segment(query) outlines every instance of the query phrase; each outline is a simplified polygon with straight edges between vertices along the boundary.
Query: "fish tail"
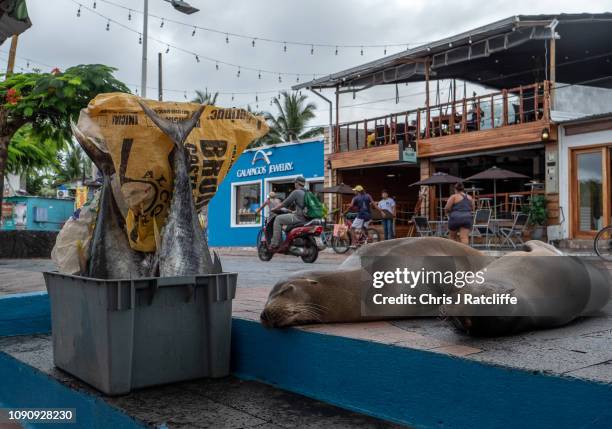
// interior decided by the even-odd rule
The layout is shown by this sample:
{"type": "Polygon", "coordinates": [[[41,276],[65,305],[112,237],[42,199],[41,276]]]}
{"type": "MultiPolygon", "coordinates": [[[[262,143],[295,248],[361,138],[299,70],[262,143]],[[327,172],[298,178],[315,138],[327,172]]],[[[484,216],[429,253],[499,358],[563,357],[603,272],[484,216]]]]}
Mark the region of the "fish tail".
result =
{"type": "Polygon", "coordinates": [[[74,136],[85,152],[100,171],[105,175],[111,176],[115,171],[111,156],[107,153],[103,151],[93,142],[91,138],[85,135],[72,120],[70,124],[74,136]]]}
{"type": "Polygon", "coordinates": [[[214,255],[213,262],[213,269],[212,273],[222,273],[223,271],[222,265],[218,253],[215,251],[213,251],[213,257],[214,255]]]}
{"type": "Polygon", "coordinates": [[[157,113],[143,102],[139,100],[138,102],[146,114],[162,131],[165,134],[170,138],[177,147],[182,147],[188,136],[196,125],[206,105],[199,106],[201,107],[193,113],[191,117],[182,121],[175,123],[159,116],[157,113]]]}

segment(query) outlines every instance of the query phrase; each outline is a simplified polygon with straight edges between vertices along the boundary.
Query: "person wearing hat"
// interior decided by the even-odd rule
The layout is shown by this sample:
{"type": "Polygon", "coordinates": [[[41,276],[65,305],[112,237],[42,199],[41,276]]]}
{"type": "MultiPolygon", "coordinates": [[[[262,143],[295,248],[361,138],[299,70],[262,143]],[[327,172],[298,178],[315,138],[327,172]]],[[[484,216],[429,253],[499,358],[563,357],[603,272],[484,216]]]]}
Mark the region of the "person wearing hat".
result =
{"type": "Polygon", "coordinates": [[[289,209],[295,206],[295,210],[291,213],[277,215],[274,220],[273,235],[271,242],[271,247],[276,248],[279,246],[282,233],[282,229],[283,225],[289,225],[300,222],[305,222],[306,218],[304,214],[305,204],[304,200],[305,196],[305,189],[306,181],[304,177],[299,176],[294,179],[294,185],[295,189],[289,195],[276,209],[285,208],[289,209]]]}
{"type": "Polygon", "coordinates": [[[356,242],[359,242],[363,230],[367,228],[372,218],[371,207],[374,203],[374,202],[371,196],[365,192],[363,186],[357,185],[353,190],[356,194],[351,203],[350,208],[355,208],[357,212],[357,216],[352,223],[352,227],[355,232],[356,242]]]}

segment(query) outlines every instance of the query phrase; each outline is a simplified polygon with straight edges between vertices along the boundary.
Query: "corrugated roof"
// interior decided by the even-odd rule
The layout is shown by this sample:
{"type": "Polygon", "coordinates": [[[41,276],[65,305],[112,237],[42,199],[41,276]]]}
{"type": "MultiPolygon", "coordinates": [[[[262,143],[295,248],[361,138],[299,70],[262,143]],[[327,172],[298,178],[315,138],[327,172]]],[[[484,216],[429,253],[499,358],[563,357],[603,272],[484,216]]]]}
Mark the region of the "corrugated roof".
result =
{"type": "MultiPolygon", "coordinates": [[[[517,15],[423,45],[326,76],[293,86],[292,89],[297,90],[305,88],[326,88],[340,86],[352,85],[356,82],[363,84],[365,78],[378,73],[380,79],[373,79],[371,83],[376,84],[419,79],[422,80],[422,71],[416,69],[408,71],[394,81],[392,76],[388,82],[383,75],[382,82],[379,74],[407,63],[413,63],[417,60],[423,60],[458,47],[474,45],[481,41],[489,39],[497,35],[505,34],[525,27],[542,28],[556,20],[560,23],[581,22],[612,21],[612,13],[588,14],[528,15],[517,15]]],[[[549,30],[549,34],[542,33],[529,35],[529,40],[551,38],[552,34],[549,30]]],[[[587,33],[584,37],[590,37],[587,33]]],[[[398,76],[397,71],[394,76],[398,76]]]]}

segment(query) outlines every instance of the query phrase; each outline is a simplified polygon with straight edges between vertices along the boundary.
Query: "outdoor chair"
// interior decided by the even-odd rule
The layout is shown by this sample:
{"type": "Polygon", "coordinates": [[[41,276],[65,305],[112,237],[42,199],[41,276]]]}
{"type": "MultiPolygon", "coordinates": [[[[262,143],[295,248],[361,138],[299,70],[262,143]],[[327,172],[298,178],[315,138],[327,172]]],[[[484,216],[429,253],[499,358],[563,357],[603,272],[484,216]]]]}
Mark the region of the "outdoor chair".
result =
{"type": "Polygon", "coordinates": [[[474,240],[475,237],[484,237],[484,246],[489,247],[490,243],[490,239],[494,236],[494,232],[491,229],[490,223],[492,211],[489,209],[479,209],[475,212],[472,230],[470,236],[472,246],[475,247],[474,240]]]}
{"type": "Polygon", "coordinates": [[[428,218],[423,216],[414,216],[413,220],[416,230],[420,237],[429,237],[434,235],[434,231],[431,229],[428,218]]]}
{"type": "Polygon", "coordinates": [[[528,214],[523,213],[519,213],[514,220],[512,227],[508,228],[500,228],[499,232],[502,238],[502,245],[507,244],[512,247],[516,249],[517,247],[517,243],[524,244],[522,237],[527,226],[529,217],[528,214]]]}

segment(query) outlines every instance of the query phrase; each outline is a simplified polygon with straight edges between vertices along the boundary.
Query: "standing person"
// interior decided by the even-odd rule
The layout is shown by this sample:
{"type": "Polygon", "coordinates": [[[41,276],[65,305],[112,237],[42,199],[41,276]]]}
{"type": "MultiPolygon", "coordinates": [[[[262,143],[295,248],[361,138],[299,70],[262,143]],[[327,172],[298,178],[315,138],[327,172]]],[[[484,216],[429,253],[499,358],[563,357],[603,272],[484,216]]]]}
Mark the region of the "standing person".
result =
{"type": "Polygon", "coordinates": [[[389,197],[387,190],[382,190],[381,196],[382,198],[378,203],[378,208],[382,211],[384,216],[385,216],[382,220],[384,231],[384,239],[387,240],[395,238],[394,235],[394,220],[396,213],[396,203],[393,198],[389,197]],[[388,212],[390,216],[386,213],[384,212],[388,212]]]}
{"type": "Polygon", "coordinates": [[[306,182],[304,177],[298,176],[294,182],[295,189],[289,195],[276,209],[285,208],[289,208],[295,205],[295,211],[291,213],[277,215],[274,220],[273,235],[271,242],[272,251],[279,246],[282,233],[282,225],[289,225],[300,222],[305,222],[306,218],[304,214],[305,202],[304,204],[305,191],[304,189],[306,182]]]}
{"type": "Polygon", "coordinates": [[[366,193],[364,189],[361,185],[357,185],[353,190],[356,194],[351,202],[351,207],[356,207],[357,215],[352,224],[355,234],[356,242],[360,242],[362,232],[367,228],[372,218],[371,211],[371,207],[374,203],[372,197],[366,193]]]}
{"type": "Polygon", "coordinates": [[[473,209],[473,198],[464,192],[464,187],[462,183],[458,183],[454,185],[454,194],[450,196],[445,207],[445,211],[449,217],[448,226],[451,239],[457,241],[457,232],[459,232],[460,242],[464,244],[469,244],[469,234],[473,224],[473,217],[472,213],[473,209]]]}
{"type": "Polygon", "coordinates": [[[276,208],[282,203],[275,192],[271,191],[262,205],[255,211],[258,216],[260,212],[267,206],[268,206],[270,210],[274,210],[276,208]]]}

